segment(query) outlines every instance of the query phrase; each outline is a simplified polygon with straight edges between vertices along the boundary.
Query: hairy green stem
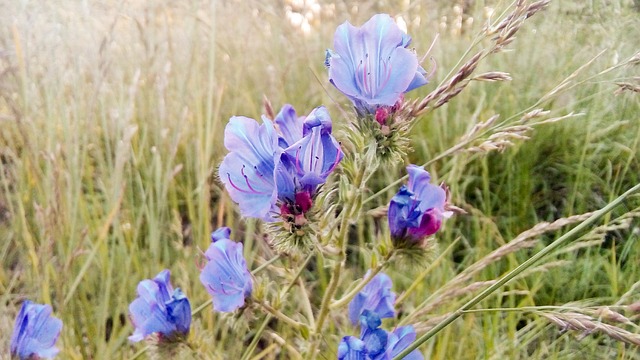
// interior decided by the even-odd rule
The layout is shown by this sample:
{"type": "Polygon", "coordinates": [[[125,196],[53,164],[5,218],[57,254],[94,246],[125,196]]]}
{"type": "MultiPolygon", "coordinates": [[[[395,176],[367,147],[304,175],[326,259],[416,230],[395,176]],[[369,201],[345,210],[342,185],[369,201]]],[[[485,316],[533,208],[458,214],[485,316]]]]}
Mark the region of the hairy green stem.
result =
{"type": "Polygon", "coordinates": [[[417,288],[427,275],[441,263],[445,257],[457,244],[462,237],[458,237],[440,254],[436,260],[429,264],[429,266],[423,271],[418,276],[410,286],[399,296],[395,302],[396,308],[401,303],[417,288]]]}
{"type": "Polygon", "coordinates": [[[634,193],[640,190],[640,184],[637,184],[601,209],[593,213],[590,217],[562,236],[544,248],[539,252],[505,275],[495,283],[474,297],[461,307],[433,328],[419,338],[403,351],[392,359],[399,360],[403,358],[450,324],[487,297],[511,280],[560,247],[569,241],[574,239],[586,228],[590,226],[603,216],[612,210],[634,193]]]}
{"type": "Polygon", "coordinates": [[[310,346],[307,355],[307,359],[315,359],[316,354],[319,343],[319,336],[322,330],[322,327],[330,309],[329,306],[336,292],[341,274],[342,268],[346,259],[346,244],[347,242],[345,238],[348,233],[346,230],[349,224],[349,214],[351,211],[351,204],[350,206],[345,207],[342,218],[339,238],[341,251],[340,258],[336,263],[333,269],[329,284],[325,292],[322,300],[320,309],[310,346]]]}
{"type": "Polygon", "coordinates": [[[273,307],[265,302],[255,302],[259,305],[270,314],[276,318],[284,322],[295,329],[298,330],[305,326],[304,324],[295,320],[284,314],[277,309],[273,307]]]}
{"type": "Polygon", "coordinates": [[[248,347],[246,349],[244,353],[241,358],[241,360],[247,360],[253,352],[254,351],[257,344],[261,337],[261,336],[270,320],[271,320],[273,316],[271,314],[267,314],[259,329],[257,331],[248,347]]]}
{"type": "Polygon", "coordinates": [[[353,185],[356,192],[351,200],[346,203],[341,213],[341,217],[339,233],[337,237],[338,246],[341,250],[339,258],[334,266],[328,286],[324,294],[312,337],[311,342],[306,358],[312,360],[317,356],[317,351],[320,341],[320,337],[324,323],[331,310],[330,306],[337,290],[340,281],[342,270],[346,261],[348,238],[348,231],[353,211],[357,208],[356,204],[361,203],[362,185],[364,181],[364,175],[365,169],[361,166],[359,170],[356,174],[353,185]]]}
{"type": "Polygon", "coordinates": [[[315,324],[315,318],[309,297],[309,295],[305,287],[304,281],[300,278],[298,278],[298,283],[300,290],[302,293],[303,309],[308,320],[310,328],[314,329],[316,325],[315,324]]]}
{"type": "Polygon", "coordinates": [[[261,271],[268,266],[279,259],[281,255],[279,254],[262,264],[257,268],[250,272],[254,275],[257,273],[261,271]]]}
{"type": "Polygon", "coordinates": [[[385,258],[382,262],[369,272],[367,276],[355,287],[349,292],[340,299],[335,301],[330,305],[330,309],[336,309],[346,305],[379,273],[383,269],[388,265],[393,255],[393,252],[390,252],[385,258]]]}

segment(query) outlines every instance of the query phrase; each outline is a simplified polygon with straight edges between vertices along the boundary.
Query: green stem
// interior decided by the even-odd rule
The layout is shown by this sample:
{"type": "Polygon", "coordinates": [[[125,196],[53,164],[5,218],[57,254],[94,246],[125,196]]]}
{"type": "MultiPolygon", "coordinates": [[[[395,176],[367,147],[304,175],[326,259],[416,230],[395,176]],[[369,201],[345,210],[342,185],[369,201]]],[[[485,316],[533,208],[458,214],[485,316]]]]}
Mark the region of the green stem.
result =
{"type": "Polygon", "coordinates": [[[392,359],[399,360],[403,358],[450,324],[502,286],[532,266],[540,260],[554,251],[567,242],[574,239],[586,228],[590,226],[603,216],[612,210],[626,199],[632,194],[640,190],[640,184],[637,184],[601,209],[593,213],[590,217],[562,236],[544,248],[539,252],[505,275],[495,283],[477,295],[433,328],[419,338],[403,351],[392,359]]]}
{"type": "Polygon", "coordinates": [[[330,305],[330,309],[336,309],[346,305],[379,273],[382,269],[388,265],[393,253],[394,252],[390,252],[386,257],[383,262],[370,271],[366,277],[355,287],[351,291],[345,295],[340,299],[335,301],[330,305]]]}
{"type": "MultiPolygon", "coordinates": [[[[422,167],[426,167],[437,161],[446,157],[462,149],[476,139],[474,138],[459,143],[455,145],[423,164],[422,167]]],[[[388,185],[367,198],[363,200],[363,205],[371,201],[376,198],[385,193],[389,190],[397,187],[399,184],[408,179],[408,175],[406,175],[392,182],[388,185]]]]}
{"type": "Polygon", "coordinates": [[[399,296],[395,302],[395,306],[397,307],[417,288],[427,275],[441,263],[445,257],[457,244],[461,237],[458,237],[439,255],[437,259],[428,266],[414,281],[410,286],[404,293],[399,296]]]}
{"type": "Polygon", "coordinates": [[[245,360],[249,359],[249,358],[253,352],[265,329],[270,320],[271,320],[272,316],[271,314],[267,314],[265,318],[260,327],[254,336],[251,342],[245,351],[241,358],[241,360],[245,360]]]}
{"type": "Polygon", "coordinates": [[[347,202],[341,213],[341,217],[340,228],[338,236],[338,246],[341,250],[340,256],[335,265],[327,288],[324,294],[321,304],[309,350],[306,358],[311,360],[315,359],[320,340],[320,335],[325,321],[330,311],[330,306],[337,290],[341,275],[343,266],[345,265],[348,240],[348,230],[351,218],[351,214],[354,209],[354,205],[361,201],[361,187],[363,180],[363,171],[359,171],[353,184],[357,193],[352,201],[347,202]]]}
{"type": "Polygon", "coordinates": [[[295,329],[298,330],[305,326],[303,323],[294,320],[289,317],[265,302],[255,302],[258,304],[269,313],[273,316],[280,320],[284,322],[295,329]]]}
{"type": "Polygon", "coordinates": [[[306,290],[305,285],[302,279],[298,277],[298,283],[300,290],[302,293],[303,309],[308,320],[310,328],[315,328],[315,318],[310,301],[309,296],[306,290]]]}
{"type": "Polygon", "coordinates": [[[281,255],[279,254],[262,264],[257,268],[252,271],[251,274],[254,275],[273,263],[279,259],[281,255]]]}
{"type": "MultiPolygon", "coordinates": [[[[248,359],[251,354],[254,351],[258,341],[260,338],[266,326],[273,316],[271,313],[268,313],[265,319],[260,328],[254,337],[251,343],[243,355],[241,359],[244,360],[248,359]]],[[[314,254],[312,251],[307,257],[287,286],[279,295],[281,300],[283,295],[287,294],[291,289],[294,285],[301,274],[304,270],[314,254]]]]}

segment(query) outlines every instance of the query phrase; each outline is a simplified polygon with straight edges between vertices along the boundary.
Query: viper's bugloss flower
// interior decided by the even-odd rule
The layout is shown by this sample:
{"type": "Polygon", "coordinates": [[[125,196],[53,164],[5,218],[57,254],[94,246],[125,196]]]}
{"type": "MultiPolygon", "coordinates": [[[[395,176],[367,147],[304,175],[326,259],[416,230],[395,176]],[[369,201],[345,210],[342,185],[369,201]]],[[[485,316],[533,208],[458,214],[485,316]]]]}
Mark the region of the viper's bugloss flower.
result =
{"type": "Polygon", "coordinates": [[[266,221],[277,221],[277,215],[297,215],[308,211],[319,186],[324,183],[343,157],[339,144],[331,134],[332,124],[327,109],[321,106],[315,109],[307,116],[298,117],[292,105],[285,105],[274,120],[279,132],[266,116],[262,117],[263,124],[259,125],[254,119],[236,116],[231,118],[225,130],[225,147],[230,151],[224,159],[219,169],[219,176],[232,199],[238,203],[242,216],[261,218],[266,221]]]}
{"type": "Polygon", "coordinates": [[[411,41],[411,37],[402,31],[388,14],[376,14],[361,27],[356,27],[347,22],[340,25],[336,30],[334,37],[334,49],[327,51],[325,62],[329,69],[329,79],[331,83],[351,100],[360,114],[375,114],[378,107],[383,106],[394,106],[404,93],[428,83],[425,70],[421,67],[415,52],[407,48],[411,41]]]}
{"type": "MultiPolygon", "coordinates": [[[[275,120],[280,129],[284,129],[289,136],[285,142],[288,147],[284,150],[285,154],[282,159],[282,163],[293,175],[294,196],[300,193],[305,193],[313,197],[318,186],[325,183],[327,178],[341,160],[343,156],[340,146],[332,134],[332,121],[325,106],[316,108],[306,117],[290,117],[288,122],[282,121],[279,113],[275,120]]],[[[291,194],[279,193],[280,200],[284,201],[291,200],[291,194]]],[[[286,105],[282,112],[286,110],[286,105]]]]}
{"type": "Polygon", "coordinates": [[[200,276],[200,280],[213,299],[213,304],[214,310],[222,312],[232,312],[245,305],[245,299],[251,296],[253,285],[251,275],[247,268],[246,262],[243,256],[243,244],[235,242],[229,239],[230,232],[229,228],[223,227],[214,232],[211,237],[212,242],[204,255],[208,261],[202,269],[200,276]]]}
{"type": "Polygon", "coordinates": [[[16,318],[15,324],[10,343],[10,351],[12,358],[17,358],[22,360],[44,358],[52,358],[56,356],[59,351],[55,346],[57,340],[61,331],[63,323],[60,319],[51,316],[52,310],[51,306],[47,304],[43,305],[34,303],[28,300],[25,300],[16,318]]]}
{"type": "MultiPolygon", "coordinates": [[[[377,313],[369,310],[364,310],[360,316],[361,333],[359,338],[351,337],[345,337],[339,347],[339,360],[342,348],[342,354],[351,355],[353,359],[376,360],[390,360],[399,354],[411,344],[417,336],[412,325],[396,328],[392,333],[380,328],[381,320],[377,313]]],[[[418,350],[414,350],[403,359],[416,360],[424,360],[423,356],[418,350]]]]}
{"type": "Polygon", "coordinates": [[[409,177],[408,184],[402,187],[390,202],[388,213],[388,220],[392,239],[397,243],[420,244],[424,238],[435,233],[440,229],[443,217],[450,217],[450,212],[444,210],[447,196],[444,189],[430,183],[430,174],[421,167],[414,165],[408,165],[407,170],[409,177]]]}
{"type": "Polygon", "coordinates": [[[337,356],[338,360],[367,360],[364,342],[356,337],[352,336],[347,336],[343,338],[338,347],[338,351],[337,356]]]}
{"type": "MultiPolygon", "coordinates": [[[[412,325],[397,327],[394,331],[389,333],[387,347],[387,353],[390,359],[398,355],[412,343],[416,340],[416,333],[412,325]]],[[[424,358],[422,354],[418,350],[414,350],[402,359],[407,360],[423,360],[424,358]]]]}
{"type": "Polygon", "coordinates": [[[224,144],[229,152],[225,157],[219,169],[219,176],[231,198],[239,205],[240,211],[243,216],[269,219],[268,212],[273,211],[277,197],[277,189],[276,182],[279,178],[276,168],[283,150],[278,145],[278,137],[275,128],[270,120],[263,116],[263,124],[259,125],[254,119],[240,116],[233,116],[225,128],[224,144]]]}
{"type": "Polygon", "coordinates": [[[364,310],[360,317],[361,331],[360,339],[364,342],[366,354],[369,359],[383,359],[387,351],[388,338],[389,336],[387,332],[380,328],[381,324],[381,320],[379,315],[369,310],[364,310]]]}
{"type": "Polygon", "coordinates": [[[355,325],[359,323],[361,315],[367,310],[371,311],[381,318],[393,317],[395,315],[394,304],[397,295],[391,291],[392,286],[392,282],[389,276],[383,273],[379,273],[353,298],[348,307],[350,321],[355,325]]]}
{"type": "Polygon", "coordinates": [[[165,269],[158,274],[154,279],[147,279],[140,282],[137,287],[138,297],[129,306],[129,316],[135,328],[134,332],[128,339],[133,342],[137,342],[152,334],[157,333],[161,339],[170,339],[187,335],[189,331],[191,322],[191,307],[188,299],[179,288],[174,289],[170,281],[170,271],[165,269]]]}

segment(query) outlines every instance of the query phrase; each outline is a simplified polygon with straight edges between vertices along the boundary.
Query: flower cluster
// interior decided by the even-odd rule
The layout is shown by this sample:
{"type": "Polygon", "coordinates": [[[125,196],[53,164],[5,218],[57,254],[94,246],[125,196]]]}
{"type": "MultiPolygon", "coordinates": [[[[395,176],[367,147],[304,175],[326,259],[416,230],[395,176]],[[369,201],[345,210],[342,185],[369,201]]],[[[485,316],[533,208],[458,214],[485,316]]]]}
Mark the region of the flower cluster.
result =
{"type": "Polygon", "coordinates": [[[424,239],[434,234],[440,229],[443,217],[451,217],[451,212],[445,210],[447,199],[447,193],[443,188],[430,183],[430,174],[421,167],[414,165],[410,165],[406,168],[409,176],[408,185],[402,186],[398,193],[391,200],[388,211],[388,219],[392,240],[397,247],[414,246],[424,245],[424,239]]]}
{"type": "MultiPolygon", "coordinates": [[[[136,342],[142,340],[152,334],[157,334],[159,342],[171,342],[182,339],[189,333],[191,318],[191,309],[189,301],[180,289],[173,289],[170,280],[170,270],[164,270],[151,280],[144,280],[140,282],[137,289],[139,297],[132,302],[129,307],[130,316],[135,328],[134,334],[129,337],[129,341],[136,342]]],[[[201,270],[200,280],[208,292],[212,295],[214,310],[222,312],[231,312],[245,305],[245,299],[251,295],[253,283],[243,255],[243,245],[230,240],[231,231],[226,226],[218,229],[211,234],[212,243],[204,254],[208,262],[201,270]]]]}
{"type": "Polygon", "coordinates": [[[63,325],[61,320],[51,316],[52,310],[50,305],[37,304],[25,299],[17,316],[10,343],[10,351],[12,358],[16,358],[22,360],[44,358],[54,358],[59,351],[55,346],[57,340],[63,325]]]}
{"type": "Polygon", "coordinates": [[[174,289],[170,281],[170,270],[163,270],[153,279],[142,280],[137,286],[138,297],[129,306],[130,318],[135,327],[135,331],[128,339],[133,342],[137,342],[152,334],[157,333],[161,341],[172,341],[186,336],[189,332],[191,321],[191,309],[189,301],[179,288],[174,289]]]}
{"type": "MultiPolygon", "coordinates": [[[[241,214],[281,226],[295,237],[309,238],[314,204],[320,189],[343,159],[342,147],[332,134],[332,121],[326,108],[320,105],[305,116],[299,116],[291,105],[285,105],[276,116],[262,116],[262,122],[243,116],[233,116],[225,128],[224,145],[228,151],[219,168],[218,175],[232,200],[238,204],[241,214]]],[[[406,124],[397,124],[405,93],[428,83],[426,73],[420,65],[415,52],[409,49],[411,37],[401,31],[389,15],[380,14],[374,16],[359,29],[346,21],[335,30],[334,50],[328,50],[325,62],[329,70],[330,82],[353,102],[360,121],[370,121],[379,148],[392,148],[388,143],[408,141],[404,133],[395,136],[393,131],[407,129],[406,124]]],[[[382,318],[395,318],[395,298],[390,277],[383,273],[372,276],[371,269],[366,276],[368,283],[355,295],[346,296],[344,302],[354,296],[348,306],[349,319],[354,326],[360,326],[360,336],[345,336],[338,347],[338,359],[381,360],[397,356],[416,339],[413,326],[404,326],[388,331],[381,328],[382,318]]],[[[134,326],[133,334],[128,338],[132,343],[151,338],[156,348],[169,348],[188,339],[192,317],[190,300],[179,288],[172,288],[169,270],[163,270],[152,279],[141,280],[137,287],[137,296],[129,306],[129,316],[134,326]]],[[[430,183],[430,174],[420,167],[411,164],[408,168],[409,180],[392,199],[388,211],[389,228],[395,247],[423,245],[424,239],[438,231],[443,218],[450,214],[445,210],[447,191],[430,183]]],[[[256,303],[251,300],[254,283],[243,254],[243,243],[232,241],[230,228],[222,227],[211,233],[211,243],[204,254],[206,262],[200,270],[200,281],[211,296],[214,311],[232,312],[256,303]]],[[[58,352],[55,344],[62,327],[62,321],[51,316],[51,306],[25,301],[16,320],[10,346],[12,358],[33,359],[54,357],[58,352]]],[[[350,179],[360,187],[354,187],[358,192],[366,186],[366,167],[375,160],[354,166],[355,160],[349,157],[350,165],[345,164],[338,192],[344,201],[361,198],[345,196],[352,190],[342,184],[350,179]]],[[[341,211],[341,235],[342,261],[337,262],[337,271],[345,264],[349,222],[355,210],[335,207],[328,214],[341,211]]],[[[337,286],[325,294],[313,337],[318,339],[337,286]]],[[[309,329],[266,303],[258,303],[278,318],[301,329],[309,329]]],[[[357,152],[366,148],[371,139],[363,137],[364,141],[352,141],[357,152]]],[[[416,349],[405,358],[415,360],[424,358],[416,349]]],[[[370,150],[370,159],[384,156],[370,150]]],[[[315,346],[310,346],[309,355],[314,356],[315,346]]],[[[377,163],[369,170],[371,175],[377,168],[377,163]]],[[[337,274],[331,281],[339,282],[337,274]]],[[[166,358],[180,358],[175,354],[166,358]]],[[[351,204],[363,204],[355,200],[351,204]]]]}
{"type": "MultiPolygon", "coordinates": [[[[416,333],[412,325],[399,327],[390,332],[380,328],[381,324],[381,318],[374,312],[367,310],[360,317],[361,332],[360,337],[350,336],[344,337],[338,347],[338,360],[390,360],[399,354],[411,344],[416,338],[416,333]]],[[[403,359],[410,360],[420,360],[425,359],[418,350],[414,350],[403,359]]]]}
{"type": "MultiPolygon", "coordinates": [[[[381,318],[394,317],[395,313],[394,309],[395,295],[391,290],[391,280],[385,273],[379,273],[356,296],[349,305],[349,318],[354,325],[360,323],[360,337],[350,336],[344,337],[339,345],[337,355],[339,360],[376,360],[391,359],[408,347],[416,339],[416,333],[412,326],[399,327],[391,332],[381,329],[381,318]]],[[[404,359],[415,360],[424,359],[418,350],[414,350],[404,359]]]]}
{"type": "Polygon", "coordinates": [[[297,230],[306,223],[305,215],[311,208],[319,186],[325,183],[327,178],[339,163],[343,156],[340,146],[332,134],[332,121],[325,107],[321,106],[316,108],[307,116],[298,116],[292,105],[285,105],[275,118],[274,123],[264,115],[261,125],[253,119],[236,115],[231,118],[225,130],[224,145],[229,151],[219,168],[219,176],[230,196],[239,206],[242,216],[259,218],[271,223],[280,219],[285,221],[291,231],[297,230]]]}

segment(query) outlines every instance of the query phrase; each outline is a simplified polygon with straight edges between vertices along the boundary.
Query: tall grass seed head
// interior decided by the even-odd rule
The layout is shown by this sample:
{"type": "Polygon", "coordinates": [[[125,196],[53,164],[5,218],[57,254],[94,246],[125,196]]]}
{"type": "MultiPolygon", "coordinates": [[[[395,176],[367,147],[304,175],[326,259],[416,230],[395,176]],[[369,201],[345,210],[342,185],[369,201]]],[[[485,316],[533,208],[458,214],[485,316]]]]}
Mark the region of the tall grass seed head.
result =
{"type": "Polygon", "coordinates": [[[170,271],[165,269],[158,274],[154,279],[147,279],[140,282],[137,287],[138,297],[129,306],[129,316],[135,328],[134,332],[128,339],[133,342],[137,342],[155,333],[159,341],[166,342],[177,342],[185,338],[189,332],[191,321],[191,309],[189,300],[179,288],[174,289],[170,281],[170,271]]]}
{"type": "Polygon", "coordinates": [[[200,280],[213,299],[213,307],[215,311],[226,312],[232,312],[246,305],[245,300],[251,296],[253,288],[253,281],[250,273],[247,267],[245,259],[243,255],[243,244],[229,239],[230,231],[227,227],[222,227],[211,234],[212,242],[204,255],[206,256],[207,262],[201,271],[200,280]]]}
{"type": "Polygon", "coordinates": [[[61,331],[63,323],[60,319],[51,316],[52,310],[51,306],[47,304],[37,304],[26,299],[22,304],[21,308],[16,318],[14,329],[10,341],[10,351],[12,359],[21,359],[19,360],[46,358],[53,358],[58,354],[59,350],[55,345],[61,331]]]}

